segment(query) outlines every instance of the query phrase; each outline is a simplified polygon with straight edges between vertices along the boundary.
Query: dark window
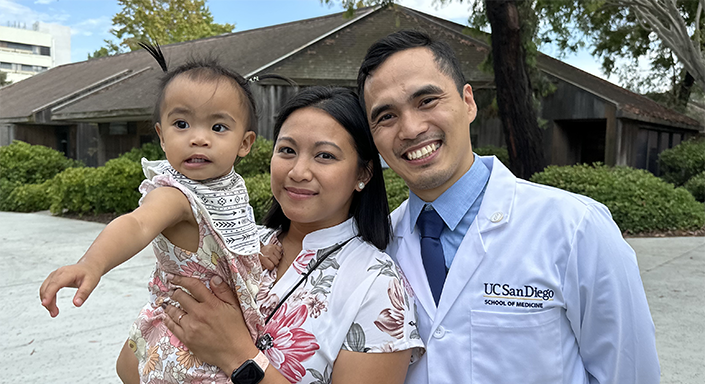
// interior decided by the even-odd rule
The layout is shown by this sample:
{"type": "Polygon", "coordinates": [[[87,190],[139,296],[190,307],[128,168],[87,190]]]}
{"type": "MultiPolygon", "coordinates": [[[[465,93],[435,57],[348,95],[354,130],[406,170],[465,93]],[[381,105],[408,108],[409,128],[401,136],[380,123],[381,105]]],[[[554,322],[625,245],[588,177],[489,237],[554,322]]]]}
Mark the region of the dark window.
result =
{"type": "Polygon", "coordinates": [[[13,67],[12,63],[0,62],[0,69],[4,69],[11,70],[13,69],[13,67]]]}
{"type": "Polygon", "coordinates": [[[7,42],[7,48],[20,50],[33,51],[33,46],[31,45],[24,44],[11,42],[7,42]]]}
{"type": "Polygon", "coordinates": [[[34,67],[30,65],[23,65],[25,64],[21,65],[21,70],[24,71],[34,71],[34,67]]]}
{"type": "Polygon", "coordinates": [[[50,47],[48,47],[40,46],[40,55],[47,56],[51,56],[50,47]]]}

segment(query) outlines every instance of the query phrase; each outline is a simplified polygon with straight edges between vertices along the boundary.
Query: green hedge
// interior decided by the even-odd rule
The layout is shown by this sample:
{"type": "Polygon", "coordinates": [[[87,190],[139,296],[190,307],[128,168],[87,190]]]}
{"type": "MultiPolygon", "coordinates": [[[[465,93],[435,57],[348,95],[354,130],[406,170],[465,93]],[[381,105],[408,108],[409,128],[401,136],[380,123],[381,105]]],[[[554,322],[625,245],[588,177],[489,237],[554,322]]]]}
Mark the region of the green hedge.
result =
{"type": "Polygon", "coordinates": [[[608,167],[602,164],[588,165],[582,164],[568,167],[550,166],[543,171],[532,176],[531,180],[538,183],[552,186],[588,196],[606,205],[610,210],[615,221],[622,231],[634,234],[643,232],[669,230],[690,230],[702,228],[705,224],[705,206],[695,200],[691,194],[683,188],[675,188],[647,171],[624,167],[608,167]]]}
{"type": "Polygon", "coordinates": [[[0,178],[12,182],[16,182],[22,184],[38,184],[50,179],[60,172],[67,168],[81,166],[80,162],[68,159],[60,152],[50,148],[40,145],[33,145],[20,141],[15,140],[11,145],[0,147],[0,178]]]}
{"type": "Polygon", "coordinates": [[[33,145],[20,141],[15,141],[7,146],[0,147],[0,211],[13,211],[28,212],[48,209],[49,202],[45,194],[42,199],[42,191],[46,192],[48,185],[44,183],[60,172],[68,168],[81,166],[80,162],[68,159],[60,152],[41,145],[33,145]]]}
{"type": "Polygon", "coordinates": [[[145,143],[139,148],[134,148],[128,152],[124,153],[118,157],[125,158],[135,162],[140,163],[142,158],[146,158],[151,161],[158,160],[162,160],[166,159],[165,155],[159,143],[145,143]]]}
{"type": "Polygon", "coordinates": [[[18,212],[35,212],[49,209],[51,202],[48,198],[48,192],[52,183],[51,179],[38,184],[22,184],[13,189],[6,201],[6,205],[3,210],[18,212]]]}
{"type": "Polygon", "coordinates": [[[685,183],[683,187],[687,190],[693,195],[695,199],[701,202],[705,202],[705,170],[703,172],[697,175],[692,177],[685,183]]]}
{"type": "Polygon", "coordinates": [[[270,175],[268,172],[244,178],[247,189],[249,194],[250,204],[253,208],[255,216],[257,222],[260,223],[262,219],[270,207],[272,194],[270,184],[270,175]]]}
{"type": "Polygon", "coordinates": [[[681,143],[675,147],[663,151],[659,156],[660,169],[664,180],[679,186],[683,185],[694,176],[699,174],[705,171],[705,138],[694,138],[681,143]]]}
{"type": "Polygon", "coordinates": [[[114,213],[121,214],[129,212],[137,208],[141,194],[137,189],[145,177],[140,163],[131,160],[127,157],[121,157],[110,160],[104,166],[96,168],[94,172],[88,175],[85,181],[86,189],[86,197],[93,213],[114,213]]]}
{"type": "Polygon", "coordinates": [[[270,171],[270,163],[272,155],[273,145],[273,141],[258,136],[253,145],[249,154],[240,160],[235,167],[235,171],[244,178],[271,172],[270,171]]]}
{"type": "Polygon", "coordinates": [[[409,194],[409,189],[403,179],[390,168],[382,170],[383,172],[388,201],[390,212],[397,208],[400,204],[408,198],[409,194]]]}
{"type": "Polygon", "coordinates": [[[508,169],[510,166],[510,161],[507,149],[503,147],[498,147],[490,145],[490,146],[481,147],[477,148],[473,148],[473,153],[474,151],[477,155],[484,156],[490,156],[495,155],[508,169]]]}

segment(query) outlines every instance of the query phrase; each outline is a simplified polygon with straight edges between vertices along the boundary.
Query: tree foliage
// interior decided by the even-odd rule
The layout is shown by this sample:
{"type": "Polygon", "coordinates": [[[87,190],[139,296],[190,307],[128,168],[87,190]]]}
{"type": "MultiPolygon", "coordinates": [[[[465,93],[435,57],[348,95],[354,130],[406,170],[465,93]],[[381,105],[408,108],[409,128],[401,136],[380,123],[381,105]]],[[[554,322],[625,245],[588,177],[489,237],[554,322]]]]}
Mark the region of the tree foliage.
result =
{"type": "Polygon", "coordinates": [[[535,0],[534,8],[539,19],[545,21],[537,37],[539,43],[552,43],[564,53],[574,52],[581,48],[588,48],[593,56],[601,60],[604,74],[616,74],[623,85],[639,93],[652,93],[659,102],[678,109],[684,108],[687,104],[697,73],[691,65],[694,60],[680,53],[673,47],[702,47],[703,40],[700,36],[703,22],[701,15],[704,1],[694,0],[535,0]],[[650,71],[644,74],[639,65],[640,61],[649,61],[650,71]],[[669,31],[659,33],[659,28],[669,31]]]}
{"type": "Polygon", "coordinates": [[[139,48],[138,42],[155,41],[162,45],[198,39],[232,32],[235,26],[231,24],[216,24],[204,0],[117,0],[123,9],[112,18],[113,26],[110,32],[119,41],[105,40],[106,46],[89,55],[89,59],[112,55],[139,48]]]}
{"type": "Polygon", "coordinates": [[[0,71],[0,87],[11,84],[12,82],[7,80],[7,73],[2,71],[0,71]]]}

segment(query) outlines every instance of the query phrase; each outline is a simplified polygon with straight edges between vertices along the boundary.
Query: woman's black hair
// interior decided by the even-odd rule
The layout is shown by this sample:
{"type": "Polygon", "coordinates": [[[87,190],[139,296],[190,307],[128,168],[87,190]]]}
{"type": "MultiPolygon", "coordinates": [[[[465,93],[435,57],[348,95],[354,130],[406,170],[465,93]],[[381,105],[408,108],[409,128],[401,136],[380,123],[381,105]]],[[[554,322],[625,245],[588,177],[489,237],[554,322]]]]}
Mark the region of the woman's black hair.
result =
{"type": "Polygon", "coordinates": [[[213,81],[223,78],[230,80],[234,85],[242,91],[246,105],[248,122],[246,127],[247,131],[252,131],[256,133],[258,124],[255,100],[249,85],[250,81],[257,81],[267,79],[278,79],[283,80],[295,86],[296,84],[289,79],[282,76],[271,74],[259,75],[248,80],[235,71],[229,69],[221,65],[215,59],[211,58],[197,60],[192,59],[172,70],[168,70],[166,60],[158,44],[153,45],[140,42],[139,45],[149,52],[155,59],[165,74],[160,81],[158,98],[154,108],[153,119],[154,123],[161,123],[161,107],[164,99],[166,87],[178,76],[184,74],[194,81],[213,81]]]}
{"type": "MultiPolygon", "coordinates": [[[[326,113],[338,122],[353,138],[358,157],[358,168],[371,174],[371,178],[361,192],[354,191],[353,199],[349,213],[349,217],[354,217],[360,236],[380,249],[385,249],[390,239],[389,209],[382,170],[378,152],[369,129],[365,113],[360,106],[357,96],[352,90],[339,87],[332,87],[315,86],[304,89],[287,102],[280,111],[275,124],[273,133],[275,144],[284,123],[293,112],[305,108],[316,108],[326,113]]],[[[263,224],[271,228],[280,228],[284,231],[288,231],[291,222],[284,214],[278,201],[273,197],[271,207],[263,220],[263,224]]]]}

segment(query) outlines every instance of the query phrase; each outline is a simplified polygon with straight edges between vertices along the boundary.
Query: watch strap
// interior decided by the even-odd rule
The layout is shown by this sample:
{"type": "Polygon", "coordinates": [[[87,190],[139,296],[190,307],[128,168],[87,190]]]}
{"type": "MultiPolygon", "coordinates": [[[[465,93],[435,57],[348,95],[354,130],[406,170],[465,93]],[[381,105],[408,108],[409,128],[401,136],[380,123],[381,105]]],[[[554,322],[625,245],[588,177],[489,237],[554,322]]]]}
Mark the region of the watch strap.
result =
{"type": "Polygon", "coordinates": [[[257,355],[252,359],[261,369],[264,373],[269,364],[269,360],[266,356],[262,351],[259,351],[257,355]]]}

